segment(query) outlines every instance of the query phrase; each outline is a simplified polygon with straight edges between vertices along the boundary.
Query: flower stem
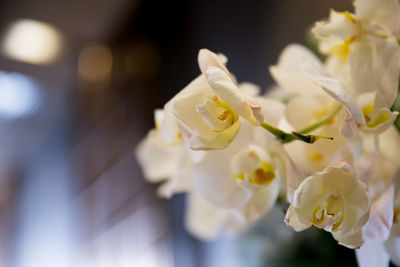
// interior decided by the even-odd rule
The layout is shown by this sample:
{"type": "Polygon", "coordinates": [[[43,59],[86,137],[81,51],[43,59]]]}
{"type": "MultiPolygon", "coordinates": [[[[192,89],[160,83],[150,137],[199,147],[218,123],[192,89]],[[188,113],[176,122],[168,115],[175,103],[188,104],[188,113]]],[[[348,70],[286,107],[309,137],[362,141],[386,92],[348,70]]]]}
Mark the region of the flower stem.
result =
{"type": "Polygon", "coordinates": [[[335,111],[321,120],[313,124],[302,129],[296,132],[302,134],[307,134],[317,129],[334,118],[339,111],[341,110],[341,106],[339,106],[335,111]]]}
{"type": "Polygon", "coordinates": [[[311,125],[300,130],[300,131],[288,133],[284,131],[265,122],[262,123],[261,126],[279,139],[283,143],[288,143],[297,140],[312,144],[316,141],[321,138],[333,140],[333,138],[331,137],[312,135],[306,135],[309,133],[317,129],[334,118],[340,110],[342,106],[339,106],[336,110],[321,120],[311,125]]]}
{"type": "Polygon", "coordinates": [[[292,141],[296,139],[292,134],[285,132],[282,130],[278,128],[271,125],[264,121],[265,122],[261,123],[261,126],[275,136],[282,142],[284,143],[292,141]]]}
{"type": "Polygon", "coordinates": [[[306,135],[296,132],[287,133],[278,128],[271,125],[265,122],[264,121],[261,125],[261,126],[279,139],[282,144],[291,142],[295,140],[303,141],[303,142],[312,144],[316,141],[321,138],[329,139],[333,140],[333,138],[331,137],[325,137],[313,135],[306,135]]]}

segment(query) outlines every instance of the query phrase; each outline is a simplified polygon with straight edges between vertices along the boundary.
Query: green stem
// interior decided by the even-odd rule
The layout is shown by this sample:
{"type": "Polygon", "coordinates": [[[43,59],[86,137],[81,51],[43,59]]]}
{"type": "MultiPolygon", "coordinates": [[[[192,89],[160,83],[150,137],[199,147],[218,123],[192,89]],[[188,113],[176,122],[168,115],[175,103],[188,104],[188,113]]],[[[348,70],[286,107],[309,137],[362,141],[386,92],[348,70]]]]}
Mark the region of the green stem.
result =
{"type": "Polygon", "coordinates": [[[333,137],[328,137],[312,135],[306,135],[309,133],[317,129],[334,118],[340,110],[342,106],[339,106],[335,111],[321,120],[309,126],[304,128],[300,131],[288,133],[284,131],[265,122],[260,125],[276,137],[283,143],[288,143],[297,140],[312,144],[317,140],[321,138],[333,140],[333,137]]]}
{"type": "Polygon", "coordinates": [[[282,144],[291,142],[295,140],[303,141],[303,142],[312,144],[320,138],[330,139],[333,140],[333,138],[329,137],[318,136],[312,135],[304,135],[300,133],[296,132],[287,133],[278,128],[271,125],[265,122],[264,121],[261,125],[262,127],[271,133],[279,139],[282,144]]]}
{"type": "Polygon", "coordinates": [[[339,106],[335,111],[321,120],[313,124],[298,131],[297,132],[297,133],[302,134],[307,134],[317,129],[334,118],[339,111],[341,110],[341,106],[339,106]]]}
{"type": "Polygon", "coordinates": [[[261,126],[275,136],[284,143],[290,142],[296,139],[293,134],[292,134],[285,132],[278,128],[271,125],[266,122],[262,122],[264,123],[261,123],[261,126]]]}

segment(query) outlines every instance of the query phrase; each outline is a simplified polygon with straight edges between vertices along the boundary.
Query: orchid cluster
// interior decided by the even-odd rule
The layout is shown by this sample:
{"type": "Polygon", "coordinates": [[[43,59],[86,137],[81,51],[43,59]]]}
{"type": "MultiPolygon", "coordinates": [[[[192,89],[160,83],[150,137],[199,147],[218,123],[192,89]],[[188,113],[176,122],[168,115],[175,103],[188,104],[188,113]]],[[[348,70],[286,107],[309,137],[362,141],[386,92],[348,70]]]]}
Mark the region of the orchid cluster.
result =
{"type": "Polygon", "coordinates": [[[161,109],[155,111],[155,127],[137,147],[137,158],[149,182],[163,182],[158,190],[160,195],[167,198],[177,193],[187,192],[186,227],[192,234],[202,239],[211,239],[221,232],[236,232],[244,230],[273,207],[279,196],[290,204],[283,221],[297,232],[313,226],[329,231],[339,244],[356,250],[360,266],[387,266],[390,258],[395,264],[400,264],[400,158],[398,154],[400,147],[400,134],[394,123],[399,113],[392,108],[399,90],[400,64],[400,5],[398,0],[355,0],[355,13],[332,11],[326,21],[317,22],[311,31],[318,41],[319,51],[327,57],[323,63],[307,48],[297,44],[288,45],[280,55],[277,64],[270,67],[270,72],[277,84],[263,96],[258,87],[250,83],[239,83],[226,66],[227,57],[205,49],[199,50],[198,61],[201,74],[176,95],[161,109]]]}

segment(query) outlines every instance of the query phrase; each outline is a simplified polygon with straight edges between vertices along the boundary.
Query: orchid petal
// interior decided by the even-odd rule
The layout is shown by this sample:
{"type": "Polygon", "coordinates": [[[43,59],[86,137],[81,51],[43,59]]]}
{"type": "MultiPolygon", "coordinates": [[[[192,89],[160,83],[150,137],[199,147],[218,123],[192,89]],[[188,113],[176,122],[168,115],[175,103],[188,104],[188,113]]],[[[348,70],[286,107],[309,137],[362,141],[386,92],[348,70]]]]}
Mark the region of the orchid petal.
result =
{"type": "Polygon", "coordinates": [[[400,28],[400,6],[398,0],[355,0],[355,12],[357,16],[361,18],[365,21],[370,21],[379,25],[394,33],[395,34],[399,34],[400,28]]]}
{"type": "Polygon", "coordinates": [[[202,74],[206,75],[207,71],[210,66],[216,67],[220,69],[230,76],[231,75],[227,68],[225,66],[226,61],[227,63],[227,58],[223,55],[218,55],[214,53],[207,49],[201,49],[198,54],[198,61],[200,69],[202,73],[202,74]]]}
{"type": "Polygon", "coordinates": [[[217,207],[212,204],[199,194],[194,191],[187,195],[187,206],[185,216],[185,225],[187,230],[193,235],[202,240],[211,240],[215,238],[218,234],[222,228],[223,224],[226,219],[228,211],[217,207]]]}
{"type": "Polygon", "coordinates": [[[360,108],[355,99],[344,87],[341,82],[332,77],[320,66],[310,61],[306,61],[300,66],[305,76],[319,85],[320,85],[323,90],[335,99],[344,105],[349,111],[357,122],[361,125],[365,125],[366,123],[364,116],[360,108]]]}
{"type": "Polygon", "coordinates": [[[286,47],[282,52],[279,57],[278,62],[276,65],[270,67],[270,72],[272,76],[279,86],[293,94],[308,95],[313,95],[319,92],[319,87],[309,80],[302,75],[300,68],[300,63],[306,60],[314,62],[319,65],[320,63],[319,59],[309,50],[305,47],[301,45],[295,44],[291,44],[286,47]]]}
{"type": "Polygon", "coordinates": [[[380,241],[375,240],[371,239],[366,239],[365,244],[359,249],[354,252],[356,252],[357,260],[359,267],[367,267],[384,266],[388,266],[389,264],[389,256],[387,252],[386,252],[382,242],[380,241]]]}
{"type": "Polygon", "coordinates": [[[372,203],[370,214],[370,218],[366,225],[365,224],[364,232],[367,236],[376,240],[385,241],[389,236],[393,221],[393,214],[394,206],[393,208],[394,192],[394,186],[392,185],[376,200],[372,203]]]}
{"type": "Polygon", "coordinates": [[[259,104],[253,99],[244,95],[227,74],[220,69],[212,66],[207,69],[208,81],[213,90],[214,90],[215,94],[228,104],[234,111],[247,120],[249,120],[253,125],[257,126],[263,122],[263,116],[261,108],[259,104]]]}

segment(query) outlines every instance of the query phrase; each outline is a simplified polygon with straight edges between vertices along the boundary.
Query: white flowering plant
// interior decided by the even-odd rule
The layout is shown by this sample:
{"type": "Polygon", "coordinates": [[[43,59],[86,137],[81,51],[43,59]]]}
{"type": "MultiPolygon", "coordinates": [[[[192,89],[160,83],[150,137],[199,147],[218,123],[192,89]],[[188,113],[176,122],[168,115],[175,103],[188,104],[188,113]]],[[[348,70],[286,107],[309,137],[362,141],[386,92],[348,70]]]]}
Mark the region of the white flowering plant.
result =
{"type": "Polygon", "coordinates": [[[328,20],[315,23],[312,32],[318,41],[319,51],[327,57],[323,63],[307,47],[293,43],[283,50],[276,65],[270,67],[270,72],[276,83],[274,89],[261,96],[259,87],[250,83],[238,83],[226,66],[228,58],[205,49],[200,50],[198,56],[200,75],[169,101],[163,108],[155,111],[155,126],[138,146],[136,154],[147,181],[162,183],[158,191],[160,196],[170,198],[173,194],[186,192],[188,201],[185,221],[188,231],[200,239],[211,240],[221,232],[241,232],[272,209],[279,196],[283,196],[289,206],[282,221],[298,232],[313,226],[328,231],[339,244],[355,250],[359,266],[388,266],[389,262],[400,265],[400,142],[398,112],[400,104],[399,91],[400,63],[400,5],[398,0],[355,0],[355,13],[331,11],[328,20]]]}

